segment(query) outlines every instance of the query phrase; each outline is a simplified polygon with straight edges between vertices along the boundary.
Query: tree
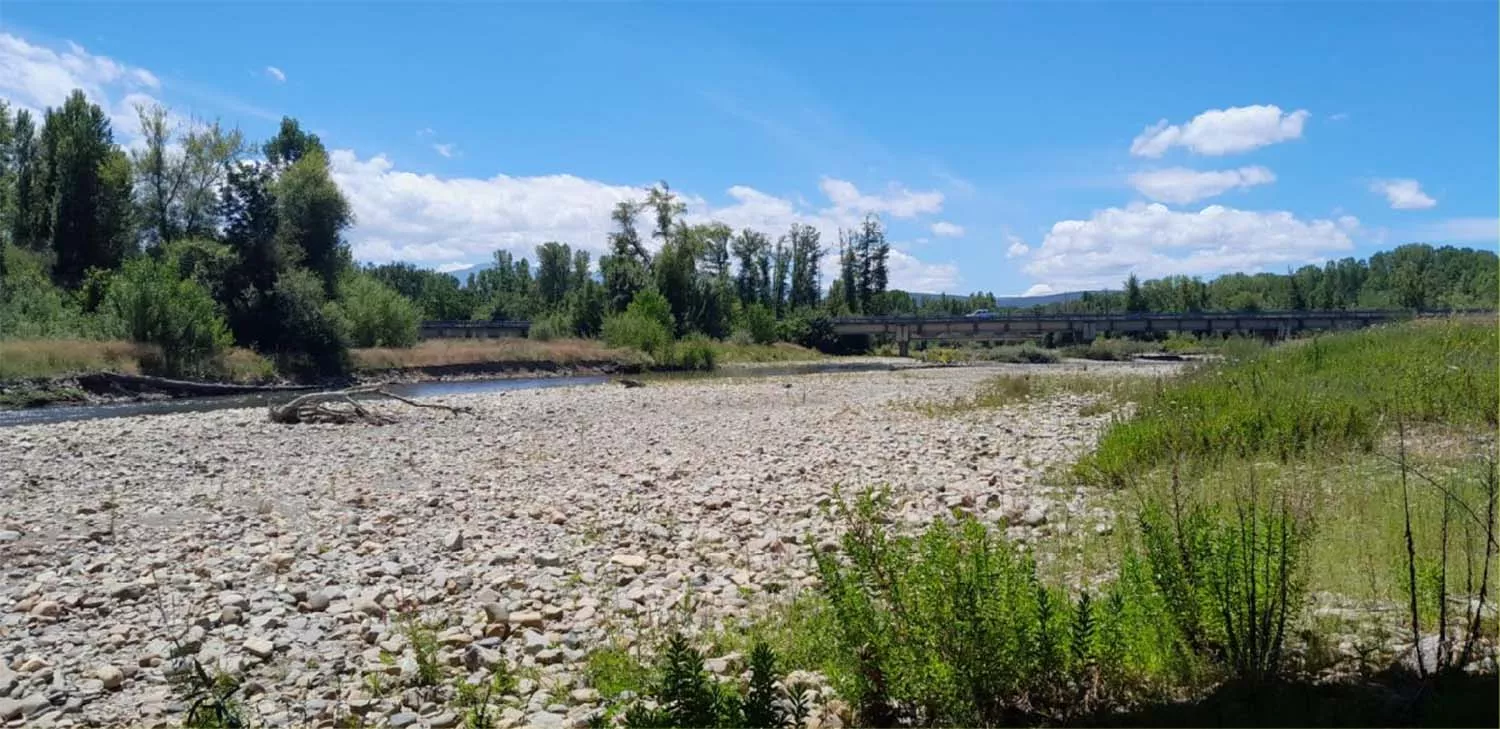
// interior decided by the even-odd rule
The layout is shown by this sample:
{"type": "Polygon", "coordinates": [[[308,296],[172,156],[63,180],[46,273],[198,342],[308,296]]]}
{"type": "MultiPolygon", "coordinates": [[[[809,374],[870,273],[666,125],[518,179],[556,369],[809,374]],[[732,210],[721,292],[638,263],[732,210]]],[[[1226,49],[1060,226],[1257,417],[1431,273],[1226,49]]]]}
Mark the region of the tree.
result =
{"type": "Polygon", "coordinates": [[[177,227],[180,216],[180,195],[186,183],[186,157],[179,151],[171,151],[175,130],[169,125],[167,109],[160,105],[147,106],[137,104],[136,109],[143,138],[144,147],[131,152],[138,196],[139,218],[142,222],[142,229],[151,244],[161,245],[177,237],[177,227]]]}
{"type": "Polygon", "coordinates": [[[649,189],[647,194],[646,207],[651,208],[654,212],[656,228],[652,235],[664,243],[671,237],[676,219],[685,212],[686,206],[673,194],[665,181],[661,181],[658,185],[649,189]]]}
{"type": "Polygon", "coordinates": [[[840,278],[837,284],[842,307],[852,314],[862,312],[860,294],[860,266],[856,248],[855,236],[839,231],[840,258],[840,278]]]}
{"type": "Polygon", "coordinates": [[[27,109],[19,109],[12,127],[11,157],[14,165],[11,202],[8,212],[11,243],[33,251],[45,251],[50,247],[51,237],[50,219],[47,213],[47,202],[50,198],[40,147],[33,118],[27,109]]]}
{"type": "Polygon", "coordinates": [[[792,251],[791,276],[789,302],[791,310],[818,305],[821,285],[819,271],[823,253],[819,240],[819,232],[811,226],[794,223],[785,237],[792,251]]]}
{"type": "Polygon", "coordinates": [[[650,257],[641,243],[635,224],[640,205],[632,201],[625,201],[617,204],[610,216],[617,226],[617,230],[609,235],[611,254],[600,258],[600,266],[609,312],[623,311],[646,284],[650,257]]]}
{"type": "Polygon", "coordinates": [[[320,277],[327,297],[335,297],[338,277],[351,263],[350,253],[341,233],[354,221],[348,203],[331,177],[327,158],[320,148],[296,156],[296,161],[282,171],[274,186],[278,218],[277,238],[287,252],[296,252],[299,262],[320,277]]]}
{"type": "Polygon", "coordinates": [[[229,322],[237,341],[268,352],[275,347],[275,327],[269,309],[269,297],[281,272],[289,263],[277,239],[278,213],[272,189],[274,181],[271,168],[263,164],[245,162],[230,168],[218,210],[225,224],[224,239],[236,258],[224,283],[224,300],[229,316],[229,322]]]}
{"type": "Polygon", "coordinates": [[[543,306],[550,311],[562,305],[574,275],[572,250],[567,244],[550,241],[537,246],[536,251],[538,258],[536,285],[543,306]]]}
{"type": "Polygon", "coordinates": [[[205,374],[214,355],[231,344],[231,339],[217,304],[205,289],[195,281],[178,274],[178,261],[137,257],[130,260],[108,286],[103,309],[121,325],[125,334],[133,341],[157,345],[162,354],[162,369],[168,375],[205,374]]]}
{"type": "Polygon", "coordinates": [[[283,117],[277,136],[266,142],[262,148],[266,161],[274,167],[281,168],[292,166],[305,157],[315,153],[326,155],[326,150],[317,135],[304,132],[297,120],[291,117],[283,117]]]}
{"type": "Polygon", "coordinates": [[[41,165],[44,180],[41,198],[28,202],[42,205],[41,213],[50,224],[50,246],[54,259],[52,278],[67,289],[79,286],[89,268],[116,269],[132,247],[130,205],[131,195],[129,165],[124,153],[114,146],[110,124],[101,107],[88,102],[82,91],[75,90],[60,109],[48,109],[43,127],[41,165]]]}
{"type": "Polygon", "coordinates": [[[888,267],[889,247],[883,226],[878,216],[871,214],[866,216],[859,231],[856,249],[859,260],[859,283],[858,290],[862,310],[866,313],[885,313],[873,304],[886,292],[888,285],[888,267]]]}
{"type": "Polygon", "coordinates": [[[1130,313],[1141,313],[1149,310],[1148,304],[1141,287],[1138,277],[1132,272],[1125,283],[1126,311],[1130,313]]]}
{"type": "Polygon", "coordinates": [[[731,241],[731,250],[738,263],[738,269],[736,277],[736,292],[743,307],[754,303],[764,303],[769,297],[769,241],[766,236],[754,230],[743,229],[731,241]]]}
{"type": "Polygon", "coordinates": [[[777,243],[774,252],[773,271],[770,284],[772,303],[772,309],[777,317],[782,316],[787,309],[791,255],[792,251],[783,239],[777,243]]]}
{"type": "Polygon", "coordinates": [[[722,223],[714,222],[699,227],[702,246],[700,250],[700,270],[709,277],[726,282],[730,279],[731,271],[729,243],[733,234],[730,227],[722,223]]]}

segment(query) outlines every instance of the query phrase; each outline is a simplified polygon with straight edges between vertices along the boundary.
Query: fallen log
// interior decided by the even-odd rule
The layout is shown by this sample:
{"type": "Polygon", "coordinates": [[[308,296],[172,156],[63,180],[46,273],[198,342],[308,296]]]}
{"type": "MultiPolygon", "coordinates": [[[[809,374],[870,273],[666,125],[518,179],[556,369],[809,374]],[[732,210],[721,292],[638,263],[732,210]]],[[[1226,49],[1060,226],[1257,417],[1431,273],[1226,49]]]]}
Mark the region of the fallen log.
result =
{"type": "Polygon", "coordinates": [[[421,403],[385,390],[383,385],[372,385],[341,390],[312,393],[300,396],[282,404],[268,406],[269,419],[273,422],[283,424],[323,423],[328,424],[345,424],[360,422],[375,425],[385,425],[397,422],[397,417],[376,409],[366,407],[355,400],[355,396],[377,396],[389,398],[413,407],[443,410],[451,414],[473,414],[472,408],[461,406],[450,406],[433,403],[421,403]]]}
{"type": "Polygon", "coordinates": [[[81,375],[76,380],[80,388],[95,394],[159,392],[176,397],[233,395],[267,392],[314,390],[317,386],[259,385],[189,381],[150,376],[106,372],[81,375]]]}

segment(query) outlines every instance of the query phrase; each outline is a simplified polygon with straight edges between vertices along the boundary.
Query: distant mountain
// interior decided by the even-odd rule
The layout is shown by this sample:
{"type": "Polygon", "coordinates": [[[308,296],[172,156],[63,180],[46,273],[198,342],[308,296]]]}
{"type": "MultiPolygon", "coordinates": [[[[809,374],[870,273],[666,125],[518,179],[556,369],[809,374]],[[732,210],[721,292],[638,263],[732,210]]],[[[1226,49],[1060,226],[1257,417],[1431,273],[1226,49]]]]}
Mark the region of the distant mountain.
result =
{"type": "Polygon", "coordinates": [[[461,285],[466,285],[468,277],[473,274],[492,268],[494,264],[488,263],[484,263],[466,266],[462,268],[444,272],[457,278],[461,285]]]}

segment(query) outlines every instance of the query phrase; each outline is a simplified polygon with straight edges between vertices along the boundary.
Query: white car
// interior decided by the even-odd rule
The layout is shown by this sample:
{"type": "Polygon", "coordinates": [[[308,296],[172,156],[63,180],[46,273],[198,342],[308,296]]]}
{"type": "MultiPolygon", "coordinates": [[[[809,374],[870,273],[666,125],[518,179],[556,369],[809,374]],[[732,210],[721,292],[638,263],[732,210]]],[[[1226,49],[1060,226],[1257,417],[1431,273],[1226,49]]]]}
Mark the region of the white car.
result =
{"type": "Polygon", "coordinates": [[[968,318],[995,318],[996,313],[987,309],[978,309],[964,316],[968,318]]]}

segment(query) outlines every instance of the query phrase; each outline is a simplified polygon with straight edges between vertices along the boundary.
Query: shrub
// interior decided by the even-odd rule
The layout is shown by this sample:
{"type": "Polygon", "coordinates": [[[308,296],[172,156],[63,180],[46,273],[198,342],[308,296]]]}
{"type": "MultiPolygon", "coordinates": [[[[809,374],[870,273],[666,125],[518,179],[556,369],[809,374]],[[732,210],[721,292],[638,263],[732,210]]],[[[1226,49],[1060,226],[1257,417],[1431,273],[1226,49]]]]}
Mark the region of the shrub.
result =
{"type": "Polygon", "coordinates": [[[209,369],[209,364],[216,354],[231,343],[229,332],[216,304],[206,290],[194,281],[182,278],[170,263],[141,256],[129,260],[109,284],[102,308],[132,341],[156,345],[162,354],[161,370],[170,375],[201,374],[209,369]]]}
{"type": "Polygon", "coordinates": [[[1199,504],[1186,505],[1175,478],[1168,498],[1149,499],[1139,516],[1142,541],[1154,580],[1173,621],[1188,645],[1202,657],[1215,661],[1232,677],[1255,685],[1271,681],[1280,675],[1287,628],[1298,620],[1303,602],[1304,560],[1311,531],[1309,521],[1292,509],[1286,494],[1264,501],[1252,481],[1247,493],[1237,494],[1230,512],[1199,504]]]}
{"type": "Polygon", "coordinates": [[[670,304],[666,298],[654,289],[649,288],[638,291],[624,312],[657,322],[670,336],[675,330],[675,321],[673,317],[670,304]]]}
{"type": "Polygon", "coordinates": [[[569,322],[573,335],[580,337],[593,337],[600,334],[604,317],[605,300],[604,289],[590,280],[584,287],[569,292],[567,299],[567,311],[569,322]]]}
{"type": "Polygon", "coordinates": [[[4,244],[0,246],[0,317],[0,339],[104,338],[112,334],[107,326],[96,317],[90,316],[63,290],[53,285],[48,276],[46,263],[43,257],[14,245],[4,244]]]}
{"type": "Polygon", "coordinates": [[[760,344],[768,344],[777,340],[777,323],[773,312],[762,304],[754,303],[744,308],[740,313],[738,329],[742,330],[747,333],[753,342],[760,344]]]}
{"type": "Polygon", "coordinates": [[[275,356],[280,370],[291,374],[327,376],[340,375],[348,371],[350,363],[348,352],[348,323],[336,303],[325,301],[321,280],[305,269],[293,269],[282,274],[270,295],[269,310],[275,316],[274,339],[261,345],[275,356]]]}
{"type": "Polygon", "coordinates": [[[658,668],[659,677],[648,690],[648,697],[655,706],[640,702],[633,702],[625,711],[624,726],[632,728],[655,727],[800,727],[806,718],[798,703],[777,685],[783,679],[777,668],[777,656],[765,643],[758,643],[752,648],[749,661],[750,677],[743,689],[735,682],[717,683],[705,672],[702,656],[680,633],[672,633],[662,650],[658,668]]]}
{"type": "Polygon", "coordinates": [[[670,330],[657,319],[644,315],[638,311],[627,311],[623,313],[609,316],[604,319],[602,333],[604,340],[611,346],[637,349],[660,361],[669,358],[672,339],[670,330]]]}
{"type": "Polygon", "coordinates": [[[410,347],[417,343],[420,313],[416,304],[368,274],[351,274],[342,281],[340,306],[348,324],[351,345],[359,347],[410,347]]]}
{"type": "Polygon", "coordinates": [[[671,354],[668,362],[661,363],[676,369],[710,371],[715,369],[717,361],[717,351],[713,345],[712,341],[701,335],[694,335],[670,346],[671,354]]]}
{"type": "Polygon", "coordinates": [[[1040,584],[1033,560],[993,535],[973,517],[934,521],[920,537],[894,536],[883,525],[888,504],[884,493],[866,492],[851,505],[837,498],[835,507],[847,530],[837,553],[819,553],[816,558],[823,592],[837,618],[838,649],[852,670],[851,695],[865,723],[877,726],[928,724],[969,726],[1058,721],[1090,711],[1090,700],[1122,693],[1167,669],[1172,634],[1159,629],[1160,604],[1136,581],[1108,586],[1101,601],[1080,597],[1076,604],[1063,592],[1040,584]]]}
{"type": "Polygon", "coordinates": [[[568,316],[563,313],[555,313],[533,320],[527,334],[527,338],[539,341],[550,341],[555,339],[570,338],[572,334],[572,324],[568,316]]]}

